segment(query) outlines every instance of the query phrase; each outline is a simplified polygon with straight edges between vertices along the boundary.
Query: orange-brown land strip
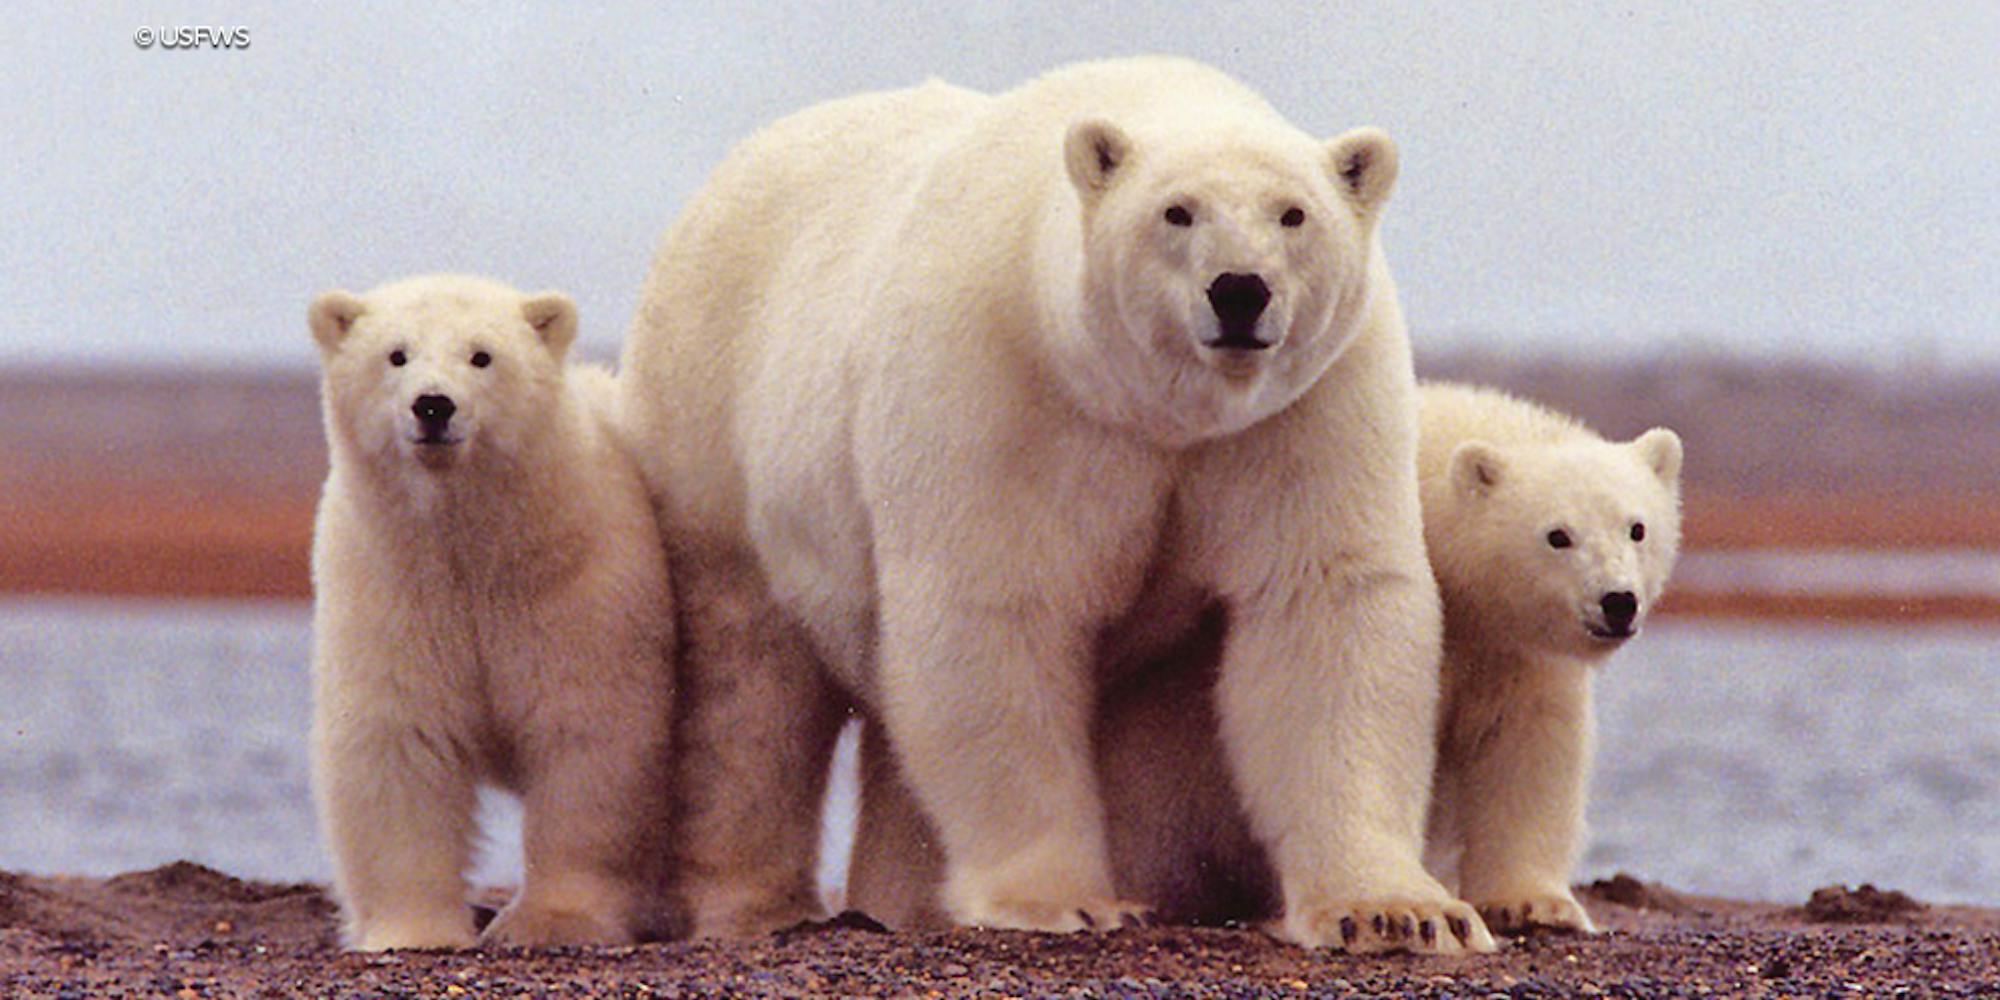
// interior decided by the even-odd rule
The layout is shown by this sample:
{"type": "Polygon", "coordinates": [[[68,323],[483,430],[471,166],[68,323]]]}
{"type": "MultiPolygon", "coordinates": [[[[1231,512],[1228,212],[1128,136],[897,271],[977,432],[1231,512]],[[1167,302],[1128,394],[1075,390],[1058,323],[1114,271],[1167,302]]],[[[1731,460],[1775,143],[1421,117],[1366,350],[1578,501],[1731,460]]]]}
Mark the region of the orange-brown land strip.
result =
{"type": "MultiPolygon", "coordinates": [[[[303,599],[310,596],[308,560],[314,499],[311,490],[203,491],[170,484],[78,483],[37,496],[0,494],[0,592],[61,595],[303,599]]],[[[1979,504],[1969,497],[1754,498],[1695,495],[1686,502],[1688,549],[1930,549],[1995,547],[2000,535],[2000,506],[1979,504]]],[[[1920,622],[1948,620],[2000,621],[2000,597],[1973,595],[1879,594],[1768,594],[1673,588],[1661,612],[1675,615],[1920,622]]]]}

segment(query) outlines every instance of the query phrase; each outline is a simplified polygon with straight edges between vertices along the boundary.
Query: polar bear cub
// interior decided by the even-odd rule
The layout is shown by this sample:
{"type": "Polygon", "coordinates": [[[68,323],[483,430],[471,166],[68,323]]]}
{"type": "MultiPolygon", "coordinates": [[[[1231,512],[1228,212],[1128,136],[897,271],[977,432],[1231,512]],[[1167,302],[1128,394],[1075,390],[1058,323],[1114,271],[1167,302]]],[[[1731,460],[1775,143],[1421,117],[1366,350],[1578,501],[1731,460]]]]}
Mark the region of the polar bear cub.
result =
{"type": "Polygon", "coordinates": [[[656,929],[660,855],[649,842],[662,828],[671,705],[671,598],[654,514],[637,473],[609,427],[609,373],[564,368],[577,328],[576,308],[561,294],[524,295],[496,282],[464,276],[426,276],[389,284],[359,296],[333,290],[313,301],[308,319],[323,360],[322,398],[330,461],[315,532],[312,762],[317,803],[334,859],[348,945],[362,949],[469,946],[476,941],[465,876],[473,846],[475,786],[492,783],[523,796],[526,873],[521,890],[481,936],[505,944],[622,942],[656,929]]]}
{"type": "MultiPolygon", "coordinates": [[[[1299,944],[1370,948],[1393,913],[1464,931],[1405,943],[1424,952],[1492,948],[1480,919],[1422,868],[1423,814],[1431,775],[1441,629],[1438,598],[1424,554],[1415,469],[1415,384],[1402,317],[1378,233],[1399,162],[1391,139],[1368,127],[1325,139],[1305,134],[1237,80],[1185,59],[1139,58],[1069,66],[996,96],[937,83],[821,104],[770,126],[731,153],[663,242],[626,348],[623,404],[664,521],[685,614],[681,881],[697,935],[766,931],[817,913],[813,857],[828,752],[851,705],[866,717],[885,766],[863,796],[907,794],[944,849],[939,906],[958,923],[1057,931],[1119,926],[1142,908],[1114,888],[1092,751],[1092,710],[1115,674],[1222,605],[1232,621],[1217,688],[1222,743],[1255,836],[1270,850],[1285,904],[1281,934],[1299,944]]],[[[908,867],[885,857],[878,886],[908,867]]]]}
{"type": "Polygon", "coordinates": [[[1673,431],[1657,427],[1626,443],[1609,443],[1574,419],[1492,390],[1438,383],[1420,391],[1423,434],[1418,458],[1428,545],[1447,613],[1438,767],[1429,831],[1431,866],[1445,874],[1455,867],[1459,891],[1497,931],[1541,925],[1591,932],[1592,923],[1567,886],[1583,838],[1585,802],[1593,743],[1592,670],[1636,633],[1665,587],[1680,544],[1679,485],[1683,444],[1673,431]]]}

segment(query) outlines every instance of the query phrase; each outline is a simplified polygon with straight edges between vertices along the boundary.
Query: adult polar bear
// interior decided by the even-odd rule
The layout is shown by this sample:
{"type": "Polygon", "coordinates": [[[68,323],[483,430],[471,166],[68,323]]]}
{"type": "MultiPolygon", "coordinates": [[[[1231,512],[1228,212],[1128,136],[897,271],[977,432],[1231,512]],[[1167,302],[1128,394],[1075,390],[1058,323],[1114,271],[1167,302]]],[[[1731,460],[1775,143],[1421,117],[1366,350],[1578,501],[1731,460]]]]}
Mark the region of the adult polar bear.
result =
{"type": "Polygon", "coordinates": [[[1420,532],[1412,371],[1400,312],[1375,230],[1397,169],[1393,144],[1372,128],[1313,141],[1232,78],[1191,62],[1150,57],[1072,66],[995,97],[935,83],[816,106],[765,129],[729,157],[664,241],[625,352],[624,409],[660,508],[680,590],[688,716],[679,740],[681,877],[697,935],[755,933],[818,913],[811,877],[826,754],[850,704],[870,719],[872,760],[899,766],[946,849],[945,911],[964,924],[1059,930],[1119,925],[1140,907],[1114,898],[1089,736],[1096,691],[1221,606],[1229,618],[1217,703],[1234,785],[1283,885],[1283,936],[1304,944],[1458,951],[1457,938],[1400,936],[1408,917],[1465,928],[1469,947],[1492,947],[1479,918],[1424,871],[1420,859],[1438,681],[1440,611],[1420,532]]]}

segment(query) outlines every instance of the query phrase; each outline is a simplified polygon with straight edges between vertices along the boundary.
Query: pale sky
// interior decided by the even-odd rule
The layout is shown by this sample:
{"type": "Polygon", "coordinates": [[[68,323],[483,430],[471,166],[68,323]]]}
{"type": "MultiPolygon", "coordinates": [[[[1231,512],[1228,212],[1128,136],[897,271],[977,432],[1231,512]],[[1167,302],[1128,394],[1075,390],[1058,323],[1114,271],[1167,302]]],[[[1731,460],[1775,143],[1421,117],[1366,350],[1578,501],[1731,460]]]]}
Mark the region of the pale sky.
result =
{"type": "Polygon", "coordinates": [[[10,11],[0,49],[0,84],[13,154],[0,163],[0,299],[8,306],[0,365],[88,362],[303,368],[315,363],[303,315],[313,294],[433,270],[479,271],[527,288],[561,288],[579,300],[590,353],[615,354],[656,239],[726,150],[761,124],[817,100],[938,77],[992,91],[1069,60],[1164,51],[1209,61],[1257,88],[1299,126],[1322,136],[1373,123],[1398,137],[1404,163],[1385,231],[1413,335],[1423,348],[1638,357],[1671,350],[2000,366],[2000,3],[1883,3],[1289,2],[956,3],[688,1],[657,5],[511,4],[495,11],[450,5],[37,5],[10,11]],[[140,49],[136,29],[247,26],[247,51],[140,49]]]}

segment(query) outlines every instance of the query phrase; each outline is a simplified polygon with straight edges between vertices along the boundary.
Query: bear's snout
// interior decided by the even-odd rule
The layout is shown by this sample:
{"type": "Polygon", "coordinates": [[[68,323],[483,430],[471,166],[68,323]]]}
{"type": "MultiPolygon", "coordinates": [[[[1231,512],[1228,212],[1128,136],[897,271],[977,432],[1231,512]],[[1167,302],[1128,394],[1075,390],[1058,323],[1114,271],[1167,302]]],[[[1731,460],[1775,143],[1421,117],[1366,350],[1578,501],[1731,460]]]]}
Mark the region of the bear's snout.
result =
{"type": "Polygon", "coordinates": [[[1604,616],[1606,631],[1612,635],[1621,637],[1629,635],[1638,611],[1638,602],[1635,594],[1629,591],[1616,591],[1603,594],[1599,603],[1604,616]]]}
{"type": "Polygon", "coordinates": [[[417,397],[410,408],[419,425],[422,440],[426,442],[438,442],[445,440],[451,419],[458,409],[450,396],[435,394],[425,394],[417,397]]]}
{"type": "Polygon", "coordinates": [[[1224,273],[1216,278],[1207,290],[1206,295],[1219,321],[1221,336],[1209,346],[1257,350],[1267,348],[1271,343],[1256,337],[1255,326],[1270,300],[1271,292],[1263,278],[1256,274],[1224,273]]]}

